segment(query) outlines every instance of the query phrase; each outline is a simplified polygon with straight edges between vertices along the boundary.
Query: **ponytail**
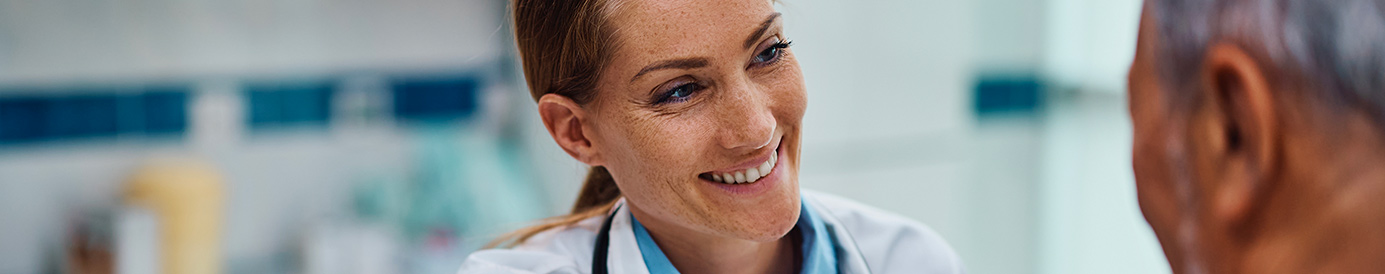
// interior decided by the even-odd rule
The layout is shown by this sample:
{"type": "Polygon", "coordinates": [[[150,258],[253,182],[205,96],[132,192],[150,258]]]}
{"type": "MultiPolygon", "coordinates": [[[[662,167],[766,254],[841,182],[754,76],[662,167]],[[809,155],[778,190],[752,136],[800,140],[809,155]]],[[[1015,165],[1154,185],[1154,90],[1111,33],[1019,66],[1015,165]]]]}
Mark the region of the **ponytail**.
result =
{"type": "Polygon", "coordinates": [[[609,206],[619,198],[621,194],[612,176],[606,168],[602,166],[597,166],[591,168],[570,214],[578,214],[598,207],[609,206]]]}
{"type": "MultiPolygon", "coordinates": [[[[616,32],[608,24],[618,5],[615,0],[572,0],[564,1],[542,0],[511,0],[510,6],[514,24],[515,38],[525,77],[531,95],[536,101],[544,95],[552,93],[570,98],[579,105],[589,103],[597,88],[596,83],[610,59],[616,32]]],[[[489,243],[486,248],[501,246],[509,247],[520,244],[537,234],[552,229],[570,226],[585,219],[606,214],[622,195],[605,167],[597,166],[591,168],[570,214],[547,219],[539,224],[514,231],[504,235],[489,243]]]]}
{"type": "Polygon", "coordinates": [[[621,197],[621,193],[610,173],[602,166],[591,167],[570,213],[566,215],[553,217],[543,220],[540,224],[527,227],[502,235],[484,246],[483,249],[502,247],[506,248],[521,244],[539,233],[556,228],[567,227],[589,218],[603,215],[610,211],[617,200],[621,197]]]}

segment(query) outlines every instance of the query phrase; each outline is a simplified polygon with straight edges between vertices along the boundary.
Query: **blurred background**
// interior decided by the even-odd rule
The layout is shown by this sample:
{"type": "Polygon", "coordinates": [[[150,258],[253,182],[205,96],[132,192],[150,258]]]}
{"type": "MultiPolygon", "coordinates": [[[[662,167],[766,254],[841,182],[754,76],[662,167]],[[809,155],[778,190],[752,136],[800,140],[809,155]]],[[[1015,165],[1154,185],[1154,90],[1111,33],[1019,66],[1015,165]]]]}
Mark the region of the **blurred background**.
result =
{"type": "MultiPolygon", "coordinates": [[[[500,233],[568,210],[586,168],[560,151],[543,130],[521,78],[503,0],[112,0],[0,0],[0,273],[453,273],[468,253],[500,233]]],[[[1154,238],[1138,210],[1129,162],[1130,125],[1125,110],[1125,72],[1133,52],[1141,3],[1137,0],[789,0],[780,5],[809,87],[801,186],[855,199],[928,223],[956,248],[971,273],[1170,273],[1154,238]]]]}

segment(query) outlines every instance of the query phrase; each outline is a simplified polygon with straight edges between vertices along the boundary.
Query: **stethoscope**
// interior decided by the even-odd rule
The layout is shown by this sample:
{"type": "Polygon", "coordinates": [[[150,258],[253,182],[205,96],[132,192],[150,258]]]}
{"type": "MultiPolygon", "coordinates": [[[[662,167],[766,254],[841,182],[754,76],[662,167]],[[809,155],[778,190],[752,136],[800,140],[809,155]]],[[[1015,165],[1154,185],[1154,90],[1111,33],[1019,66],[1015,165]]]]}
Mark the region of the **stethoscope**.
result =
{"type": "Polygon", "coordinates": [[[617,205],[610,214],[606,217],[600,230],[596,237],[596,241],[594,247],[592,263],[592,274],[608,274],[607,264],[608,260],[609,241],[610,229],[612,222],[615,218],[615,214],[619,213],[620,205],[617,205]]]}
{"type": "MultiPolygon", "coordinates": [[[[611,225],[616,216],[620,211],[622,204],[617,204],[612,211],[605,219],[600,230],[596,237],[593,252],[591,274],[609,274],[607,267],[611,225]]],[[[865,273],[870,273],[868,269],[865,273]]]]}

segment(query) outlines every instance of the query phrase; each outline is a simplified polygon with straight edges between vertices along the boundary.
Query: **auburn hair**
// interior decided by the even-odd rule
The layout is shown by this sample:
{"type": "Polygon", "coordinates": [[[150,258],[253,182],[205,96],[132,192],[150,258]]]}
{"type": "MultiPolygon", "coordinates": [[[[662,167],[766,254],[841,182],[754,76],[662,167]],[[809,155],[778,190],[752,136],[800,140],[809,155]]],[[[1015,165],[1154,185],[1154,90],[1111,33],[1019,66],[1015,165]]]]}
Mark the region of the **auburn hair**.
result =
{"type": "MultiPolygon", "coordinates": [[[[518,50],[522,63],[522,69],[532,97],[536,100],[547,94],[558,94],[569,98],[580,105],[590,103],[596,91],[596,84],[609,61],[615,46],[615,32],[609,22],[616,8],[615,0],[513,0],[510,7],[518,50]]],[[[570,214],[550,218],[537,225],[524,228],[506,234],[487,244],[487,248],[500,246],[509,247],[523,243],[536,234],[551,229],[568,226],[588,218],[601,215],[609,211],[621,195],[610,173],[602,166],[591,167],[570,214]]]]}

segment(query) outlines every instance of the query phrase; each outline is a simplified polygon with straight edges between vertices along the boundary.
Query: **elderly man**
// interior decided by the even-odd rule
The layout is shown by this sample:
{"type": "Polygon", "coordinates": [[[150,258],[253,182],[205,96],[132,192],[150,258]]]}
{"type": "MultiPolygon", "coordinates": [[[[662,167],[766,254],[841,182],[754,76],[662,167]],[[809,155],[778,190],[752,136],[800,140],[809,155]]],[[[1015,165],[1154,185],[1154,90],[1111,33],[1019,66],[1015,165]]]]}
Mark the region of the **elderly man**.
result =
{"type": "Polygon", "coordinates": [[[1141,21],[1138,48],[1129,76],[1129,105],[1134,127],[1134,166],[1140,205],[1176,273],[1385,273],[1385,0],[1146,0],[1141,21]]]}

